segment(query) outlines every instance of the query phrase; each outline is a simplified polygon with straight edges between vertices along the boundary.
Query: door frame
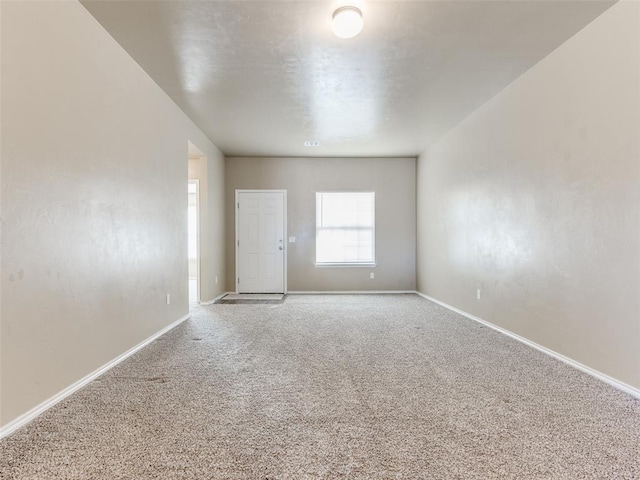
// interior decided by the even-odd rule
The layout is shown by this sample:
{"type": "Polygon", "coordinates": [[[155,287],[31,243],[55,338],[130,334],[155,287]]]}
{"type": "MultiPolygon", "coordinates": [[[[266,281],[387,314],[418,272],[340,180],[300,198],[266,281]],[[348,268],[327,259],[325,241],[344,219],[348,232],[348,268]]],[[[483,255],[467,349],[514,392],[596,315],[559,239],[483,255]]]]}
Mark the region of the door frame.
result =
{"type": "Polygon", "coordinates": [[[235,239],[234,243],[235,259],[235,293],[239,293],[238,284],[239,273],[238,266],[238,244],[239,240],[238,221],[239,199],[239,194],[244,193],[283,193],[283,246],[284,250],[283,261],[283,280],[284,284],[283,286],[284,294],[287,294],[288,290],[287,266],[288,250],[288,244],[287,211],[287,189],[236,189],[235,192],[234,213],[235,221],[235,239]]]}
{"type": "Polygon", "coordinates": [[[196,217],[197,231],[196,240],[197,246],[196,253],[197,257],[196,262],[196,301],[199,305],[201,301],[201,226],[200,203],[200,179],[188,179],[188,183],[193,183],[196,187],[196,217]]]}

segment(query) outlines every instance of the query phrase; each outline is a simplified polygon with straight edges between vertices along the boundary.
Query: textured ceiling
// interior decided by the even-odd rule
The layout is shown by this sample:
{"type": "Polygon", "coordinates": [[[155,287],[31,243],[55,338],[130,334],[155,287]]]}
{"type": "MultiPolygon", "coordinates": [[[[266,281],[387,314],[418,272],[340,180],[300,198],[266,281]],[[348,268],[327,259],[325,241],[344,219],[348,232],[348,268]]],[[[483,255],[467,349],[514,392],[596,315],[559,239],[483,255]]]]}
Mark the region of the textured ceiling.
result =
{"type": "Polygon", "coordinates": [[[327,1],[247,1],[243,0],[207,1],[83,1],[89,11],[227,156],[415,156],[613,4],[613,2],[560,0],[462,1],[359,1],[366,25],[358,37],[346,40],[335,38],[330,29],[330,16],[338,4],[327,1]],[[306,140],[321,142],[319,147],[304,147],[306,140]]]}

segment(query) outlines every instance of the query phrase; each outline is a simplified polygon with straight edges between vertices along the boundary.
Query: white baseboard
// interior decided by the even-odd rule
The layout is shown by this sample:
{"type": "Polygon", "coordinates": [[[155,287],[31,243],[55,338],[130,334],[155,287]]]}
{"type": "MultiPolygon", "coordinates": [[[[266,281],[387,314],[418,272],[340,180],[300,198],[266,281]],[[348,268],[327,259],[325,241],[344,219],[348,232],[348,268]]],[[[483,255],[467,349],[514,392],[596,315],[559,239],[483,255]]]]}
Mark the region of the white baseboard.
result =
{"type": "Polygon", "coordinates": [[[211,300],[205,301],[201,301],[200,300],[199,305],[205,306],[213,304],[220,299],[229,294],[231,294],[231,292],[224,292],[211,300]]]}
{"type": "Polygon", "coordinates": [[[428,300],[444,307],[469,319],[475,321],[512,338],[526,345],[550,356],[564,363],[588,374],[640,400],[640,390],[583,364],[523,337],[508,330],[493,324],[471,314],[417,291],[416,294],[428,300]]]}
{"type": "Polygon", "coordinates": [[[359,295],[368,294],[413,294],[417,293],[413,290],[383,290],[379,291],[367,290],[365,291],[289,291],[288,294],[295,295],[330,295],[355,294],[359,295]]]}
{"type": "MultiPolygon", "coordinates": [[[[469,319],[482,324],[569,365],[598,379],[640,400],[640,390],[605,374],[580,363],[572,359],[529,340],[521,336],[450,305],[417,291],[403,291],[290,291],[289,294],[319,295],[324,294],[405,294],[414,293],[428,300],[444,307],[469,319]]],[[[85,386],[93,380],[123,361],[156,339],[174,328],[189,318],[189,313],[132,348],[63,390],[39,405],[0,428],[0,439],[8,435],[25,425],[62,400],[85,386]]],[[[204,305],[211,304],[229,292],[225,292],[209,302],[200,304],[204,305]]]]}
{"type": "Polygon", "coordinates": [[[92,381],[143,348],[156,339],[174,328],[189,318],[191,314],[187,314],[117,357],[40,404],[29,411],[21,415],[0,429],[0,439],[10,434],[30,422],[43,413],[64,399],[85,386],[92,381]]]}
{"type": "MultiPolygon", "coordinates": [[[[415,290],[387,290],[383,291],[289,291],[284,294],[287,295],[329,295],[334,294],[338,295],[347,294],[415,294],[415,290]]],[[[224,292],[212,300],[198,303],[204,306],[212,304],[227,295],[232,295],[238,292],[224,292]]]]}

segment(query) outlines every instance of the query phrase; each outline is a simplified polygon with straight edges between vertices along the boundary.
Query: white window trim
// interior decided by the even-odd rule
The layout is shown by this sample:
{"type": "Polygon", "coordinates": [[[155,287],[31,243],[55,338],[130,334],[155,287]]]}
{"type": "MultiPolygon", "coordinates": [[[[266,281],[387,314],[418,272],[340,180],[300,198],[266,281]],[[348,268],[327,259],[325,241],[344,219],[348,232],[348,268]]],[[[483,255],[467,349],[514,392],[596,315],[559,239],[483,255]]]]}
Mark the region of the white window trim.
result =
{"type": "MultiPolygon", "coordinates": [[[[334,193],[369,193],[373,194],[374,209],[372,225],[373,235],[372,241],[373,243],[372,247],[373,251],[373,261],[355,262],[314,262],[314,266],[318,268],[373,268],[377,266],[376,257],[376,209],[375,190],[341,190],[339,191],[316,191],[316,203],[317,201],[317,194],[334,193]]],[[[317,224],[315,227],[315,235],[314,240],[317,242],[317,224]]],[[[316,245],[315,244],[316,250],[314,257],[317,258],[317,243],[316,245]]]]}

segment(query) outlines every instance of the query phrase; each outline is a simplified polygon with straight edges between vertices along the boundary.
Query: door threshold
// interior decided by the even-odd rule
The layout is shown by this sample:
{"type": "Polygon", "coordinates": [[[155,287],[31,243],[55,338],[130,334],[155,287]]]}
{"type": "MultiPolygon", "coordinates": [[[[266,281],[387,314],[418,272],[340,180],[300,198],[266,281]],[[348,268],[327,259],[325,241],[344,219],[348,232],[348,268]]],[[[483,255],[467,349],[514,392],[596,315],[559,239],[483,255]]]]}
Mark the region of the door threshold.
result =
{"type": "Polygon", "coordinates": [[[280,300],[285,296],[282,294],[263,294],[259,293],[253,294],[244,293],[242,294],[228,294],[222,299],[229,300],[280,300]]]}
{"type": "Polygon", "coordinates": [[[276,304],[284,302],[285,294],[227,294],[215,303],[241,304],[239,303],[252,304],[276,304]]]}

